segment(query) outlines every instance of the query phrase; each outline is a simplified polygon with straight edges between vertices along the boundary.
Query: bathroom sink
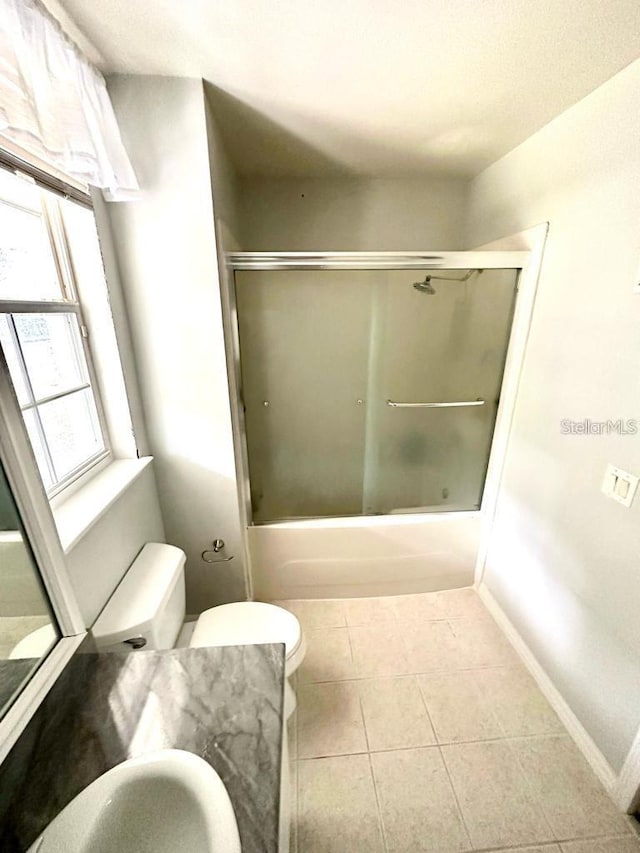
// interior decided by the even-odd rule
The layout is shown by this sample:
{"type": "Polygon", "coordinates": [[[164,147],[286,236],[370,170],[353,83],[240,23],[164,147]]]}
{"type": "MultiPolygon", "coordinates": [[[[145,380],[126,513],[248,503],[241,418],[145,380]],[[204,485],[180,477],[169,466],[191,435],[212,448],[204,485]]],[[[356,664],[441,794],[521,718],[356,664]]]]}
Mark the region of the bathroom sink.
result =
{"type": "Polygon", "coordinates": [[[225,787],[215,770],[204,760],[189,752],[178,750],[164,750],[123,762],[101,776],[77,795],[52,822],[29,849],[29,853],[150,853],[172,853],[183,850],[192,853],[242,853],[234,811],[225,787]]]}

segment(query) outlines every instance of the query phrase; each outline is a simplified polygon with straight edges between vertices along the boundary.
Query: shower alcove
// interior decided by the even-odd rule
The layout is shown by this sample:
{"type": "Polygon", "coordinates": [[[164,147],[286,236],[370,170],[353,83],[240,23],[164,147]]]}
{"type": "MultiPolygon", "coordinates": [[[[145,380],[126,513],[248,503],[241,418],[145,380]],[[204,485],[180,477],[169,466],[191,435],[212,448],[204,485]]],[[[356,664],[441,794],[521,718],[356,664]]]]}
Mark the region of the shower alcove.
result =
{"type": "Polygon", "coordinates": [[[332,597],[420,592],[472,584],[484,516],[490,509],[493,441],[503,419],[502,393],[517,302],[518,286],[528,252],[425,252],[417,253],[239,253],[228,255],[230,309],[238,451],[255,598],[332,597]]]}

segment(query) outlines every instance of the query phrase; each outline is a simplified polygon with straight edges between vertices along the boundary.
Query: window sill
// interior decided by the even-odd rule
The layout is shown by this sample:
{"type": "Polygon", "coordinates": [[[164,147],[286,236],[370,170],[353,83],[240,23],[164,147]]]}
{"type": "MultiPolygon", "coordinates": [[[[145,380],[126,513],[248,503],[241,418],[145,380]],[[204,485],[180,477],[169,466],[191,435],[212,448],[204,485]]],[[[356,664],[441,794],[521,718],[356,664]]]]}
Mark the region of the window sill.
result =
{"type": "Polygon", "coordinates": [[[52,508],[54,519],[64,552],[68,553],[111,507],[119,497],[138,477],[152,461],[152,456],[136,459],[115,460],[92,478],[90,482],[76,491],[65,500],[52,508]]]}

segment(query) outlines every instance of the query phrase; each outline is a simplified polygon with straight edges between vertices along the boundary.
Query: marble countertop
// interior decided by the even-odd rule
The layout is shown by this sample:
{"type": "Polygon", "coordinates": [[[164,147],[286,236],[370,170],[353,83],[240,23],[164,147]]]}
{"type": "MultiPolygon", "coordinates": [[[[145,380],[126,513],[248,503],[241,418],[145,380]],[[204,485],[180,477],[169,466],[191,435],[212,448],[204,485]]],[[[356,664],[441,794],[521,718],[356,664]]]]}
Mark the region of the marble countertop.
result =
{"type": "Polygon", "coordinates": [[[143,651],[126,654],[99,654],[87,650],[84,643],[61,675],[0,768],[0,851],[23,851],[73,797],[105,771],[128,758],[165,748],[186,749],[204,758],[216,769],[228,789],[237,817],[243,853],[277,853],[284,672],[284,645],[271,645],[143,651]]]}
{"type": "Polygon", "coordinates": [[[0,712],[10,705],[12,699],[29,677],[38,664],[38,661],[31,659],[9,659],[7,660],[0,660],[0,712]]]}

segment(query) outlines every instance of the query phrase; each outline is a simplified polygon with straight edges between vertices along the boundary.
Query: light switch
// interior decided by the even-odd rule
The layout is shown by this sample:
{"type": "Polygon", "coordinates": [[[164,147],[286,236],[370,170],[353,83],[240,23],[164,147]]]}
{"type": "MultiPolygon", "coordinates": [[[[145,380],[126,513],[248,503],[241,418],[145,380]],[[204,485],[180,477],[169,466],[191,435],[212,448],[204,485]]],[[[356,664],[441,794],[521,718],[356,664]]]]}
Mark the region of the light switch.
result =
{"type": "Polygon", "coordinates": [[[615,491],[616,495],[625,500],[628,496],[630,488],[630,482],[622,477],[618,477],[616,480],[615,491]]]}
{"type": "Polygon", "coordinates": [[[606,470],[602,485],[602,493],[609,497],[615,492],[615,490],[617,479],[614,466],[609,465],[606,470]]]}
{"type": "Polygon", "coordinates": [[[602,491],[606,496],[611,498],[626,507],[630,507],[636,492],[640,478],[612,465],[608,465],[605,474],[602,486],[602,491]]]}

